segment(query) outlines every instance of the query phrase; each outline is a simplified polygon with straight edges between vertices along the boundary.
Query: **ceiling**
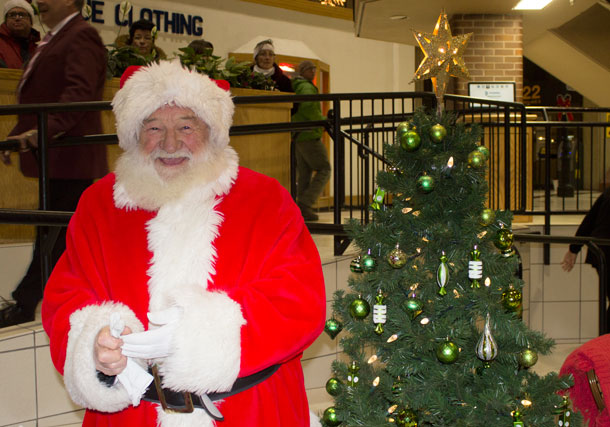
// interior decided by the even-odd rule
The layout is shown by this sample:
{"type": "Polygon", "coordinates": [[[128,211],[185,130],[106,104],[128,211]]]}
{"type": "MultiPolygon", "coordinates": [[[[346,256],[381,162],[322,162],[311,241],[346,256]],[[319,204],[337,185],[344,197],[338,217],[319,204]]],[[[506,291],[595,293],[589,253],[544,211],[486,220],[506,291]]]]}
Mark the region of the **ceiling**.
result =
{"type": "MultiPolygon", "coordinates": [[[[532,11],[512,11],[519,0],[355,0],[354,9],[354,20],[355,32],[358,37],[416,45],[412,30],[432,32],[441,10],[445,10],[449,17],[456,14],[520,14],[523,18],[523,43],[524,55],[552,74],[561,79],[563,71],[561,61],[553,61],[552,55],[568,58],[583,57],[587,60],[579,59],[579,63],[590,62],[597,76],[600,69],[608,73],[606,82],[610,81],[610,6],[610,0],[554,0],[542,10],[532,11]],[[391,19],[392,16],[407,16],[403,19],[391,19]]],[[[568,84],[574,87],[578,79],[574,78],[568,84]]],[[[610,105],[610,98],[605,105],[610,105]]]]}
{"type": "MultiPolygon", "coordinates": [[[[562,0],[554,0],[542,10],[534,11],[513,11],[512,8],[517,4],[519,0],[429,0],[425,1],[413,0],[356,0],[354,7],[356,34],[360,37],[411,44],[416,44],[411,30],[431,32],[438,18],[440,12],[443,8],[449,16],[456,14],[521,14],[523,18],[523,25],[524,43],[539,37],[543,32],[559,27],[567,23],[592,7],[596,5],[607,12],[605,27],[608,27],[610,12],[599,4],[598,0],[562,0]],[[391,16],[406,16],[406,19],[392,21],[391,16]]],[[[586,24],[579,29],[585,32],[592,31],[586,24]]]]}

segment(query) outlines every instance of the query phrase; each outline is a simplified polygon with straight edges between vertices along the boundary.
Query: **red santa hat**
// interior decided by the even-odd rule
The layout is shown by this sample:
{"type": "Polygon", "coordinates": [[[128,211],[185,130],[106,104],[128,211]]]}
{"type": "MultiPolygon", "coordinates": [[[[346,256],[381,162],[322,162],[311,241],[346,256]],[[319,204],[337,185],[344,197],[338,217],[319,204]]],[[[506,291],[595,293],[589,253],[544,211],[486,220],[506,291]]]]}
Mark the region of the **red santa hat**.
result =
{"type": "Polygon", "coordinates": [[[143,121],[158,109],[166,105],[173,105],[190,109],[210,127],[210,142],[218,148],[223,148],[229,144],[229,130],[231,126],[234,108],[230,93],[222,88],[214,81],[205,75],[183,68],[179,61],[163,61],[143,67],[129,67],[121,79],[121,87],[114,97],[112,104],[116,120],[117,133],[120,147],[126,150],[136,147],[143,121]]]}

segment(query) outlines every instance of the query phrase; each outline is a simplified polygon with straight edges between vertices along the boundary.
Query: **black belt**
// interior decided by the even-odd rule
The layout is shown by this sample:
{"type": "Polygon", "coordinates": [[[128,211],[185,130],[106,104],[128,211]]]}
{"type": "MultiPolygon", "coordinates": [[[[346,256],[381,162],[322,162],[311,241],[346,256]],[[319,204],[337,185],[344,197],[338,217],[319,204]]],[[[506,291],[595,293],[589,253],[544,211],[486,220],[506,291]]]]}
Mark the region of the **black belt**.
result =
{"type": "Polygon", "coordinates": [[[160,403],[164,411],[171,413],[190,413],[194,411],[194,407],[203,409],[214,419],[220,421],[224,420],[223,416],[211,402],[223,399],[252,387],[260,383],[268,378],[279,369],[280,365],[276,364],[246,377],[239,377],[234,383],[230,391],[206,394],[201,396],[193,393],[185,392],[178,392],[168,389],[162,387],[162,382],[156,365],[152,366],[150,370],[155,380],[149,386],[142,399],[149,402],[160,403]]]}

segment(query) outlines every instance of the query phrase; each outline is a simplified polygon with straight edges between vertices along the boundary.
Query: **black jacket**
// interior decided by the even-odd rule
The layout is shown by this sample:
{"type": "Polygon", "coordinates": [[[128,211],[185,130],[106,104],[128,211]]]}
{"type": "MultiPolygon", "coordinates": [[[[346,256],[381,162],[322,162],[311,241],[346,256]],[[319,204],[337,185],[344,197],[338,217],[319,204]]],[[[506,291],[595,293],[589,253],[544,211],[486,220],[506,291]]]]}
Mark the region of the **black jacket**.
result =
{"type": "MultiPolygon", "coordinates": [[[[610,188],[608,188],[597,199],[581,223],[576,233],[576,236],[583,236],[610,239],[610,188]]],[[[588,251],[585,262],[597,268],[597,257],[590,251],[588,251]]],[[[610,246],[600,246],[606,257],[606,261],[610,263],[610,246]]],[[[571,244],[570,251],[574,253],[578,253],[583,245],[571,244]]]]}

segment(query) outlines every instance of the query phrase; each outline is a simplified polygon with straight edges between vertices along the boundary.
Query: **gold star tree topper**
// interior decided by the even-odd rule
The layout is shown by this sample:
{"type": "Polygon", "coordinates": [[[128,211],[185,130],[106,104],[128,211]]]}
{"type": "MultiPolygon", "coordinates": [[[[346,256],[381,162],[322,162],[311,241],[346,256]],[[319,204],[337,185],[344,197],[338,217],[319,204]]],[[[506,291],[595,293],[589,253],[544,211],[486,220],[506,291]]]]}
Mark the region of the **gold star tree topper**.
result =
{"type": "Polygon", "coordinates": [[[442,10],[432,34],[428,33],[413,31],[416,39],[425,56],[415,74],[414,80],[418,80],[431,78],[440,107],[443,96],[446,92],[448,83],[451,76],[459,77],[469,79],[470,75],[466,67],[462,56],[469,40],[473,33],[469,33],[456,36],[452,36],[446,13],[442,10]]]}

